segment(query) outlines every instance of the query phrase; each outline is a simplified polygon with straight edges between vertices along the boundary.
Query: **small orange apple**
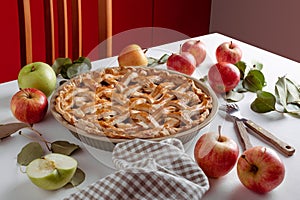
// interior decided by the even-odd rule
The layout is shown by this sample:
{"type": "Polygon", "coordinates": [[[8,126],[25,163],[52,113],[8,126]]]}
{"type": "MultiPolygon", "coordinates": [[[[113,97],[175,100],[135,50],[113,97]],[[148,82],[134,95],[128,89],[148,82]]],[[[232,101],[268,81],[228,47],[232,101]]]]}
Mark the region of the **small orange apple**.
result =
{"type": "Polygon", "coordinates": [[[136,44],[131,44],[127,46],[126,46],[120,53],[118,57],[119,66],[147,66],[148,64],[148,60],[144,52],[140,46],[136,44]]]}

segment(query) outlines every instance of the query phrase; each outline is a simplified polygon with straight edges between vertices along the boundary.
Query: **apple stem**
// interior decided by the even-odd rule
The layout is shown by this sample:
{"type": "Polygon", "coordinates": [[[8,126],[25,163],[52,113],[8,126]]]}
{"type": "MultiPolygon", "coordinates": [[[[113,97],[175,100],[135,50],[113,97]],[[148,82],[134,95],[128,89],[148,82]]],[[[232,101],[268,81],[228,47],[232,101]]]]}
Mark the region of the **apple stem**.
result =
{"type": "MultiPolygon", "coordinates": [[[[39,138],[39,140],[40,140],[45,143],[46,146],[49,151],[51,151],[51,149],[48,144],[51,143],[46,140],[45,139],[42,135],[42,134],[32,127],[32,125],[29,126],[25,128],[28,128],[34,132],[39,138]]],[[[32,140],[35,140],[35,138],[22,134],[22,131],[19,131],[19,135],[21,135],[32,140]]]]}
{"type": "MultiPolygon", "coordinates": [[[[18,88],[26,94],[26,97],[31,98],[31,97],[30,93],[25,90],[21,88],[18,88]]],[[[32,126],[31,124],[30,126],[32,126]]]]}
{"type": "Polygon", "coordinates": [[[23,136],[24,137],[25,137],[31,140],[35,140],[36,139],[32,137],[24,134],[23,133],[22,131],[19,131],[18,134],[23,136]]]}
{"type": "Polygon", "coordinates": [[[233,42],[231,40],[230,43],[229,48],[232,49],[233,47],[232,46],[233,42]]]}
{"type": "Polygon", "coordinates": [[[222,139],[221,129],[221,125],[219,125],[218,128],[218,135],[219,133],[218,141],[220,142],[224,141],[222,139]]]}
{"type": "Polygon", "coordinates": [[[40,138],[45,144],[48,150],[51,151],[51,149],[48,145],[48,143],[51,143],[45,140],[45,139],[40,132],[38,132],[35,128],[34,130],[33,126],[31,126],[30,129],[40,137],[40,138]]]}
{"type": "MultiPolygon", "coordinates": [[[[25,93],[27,98],[30,99],[32,98],[32,94],[29,94],[31,93],[25,90],[20,88],[20,90],[24,92],[25,93]]],[[[31,124],[30,126],[32,126],[31,124]]]]}
{"type": "Polygon", "coordinates": [[[35,71],[35,66],[32,66],[31,71],[30,69],[31,72],[35,71]]]}
{"type": "Polygon", "coordinates": [[[247,160],[246,155],[245,156],[244,154],[240,156],[244,159],[245,159],[245,160],[251,167],[250,171],[254,173],[256,173],[258,171],[258,167],[256,165],[252,164],[247,160]]]}

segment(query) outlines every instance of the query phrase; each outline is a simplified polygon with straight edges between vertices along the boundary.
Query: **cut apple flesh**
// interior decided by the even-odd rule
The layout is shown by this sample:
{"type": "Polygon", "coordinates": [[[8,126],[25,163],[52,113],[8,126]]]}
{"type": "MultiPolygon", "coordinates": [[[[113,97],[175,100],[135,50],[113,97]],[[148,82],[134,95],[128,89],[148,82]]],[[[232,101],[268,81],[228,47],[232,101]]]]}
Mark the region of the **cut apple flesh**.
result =
{"type": "Polygon", "coordinates": [[[60,188],[67,184],[72,178],[77,168],[77,161],[72,157],[60,154],[53,153],[47,155],[43,158],[36,159],[29,164],[26,169],[26,173],[32,182],[39,187],[48,190],[55,190],[60,188]]]}
{"type": "Polygon", "coordinates": [[[31,163],[30,164],[27,169],[27,174],[31,176],[33,178],[39,178],[44,177],[50,174],[55,170],[55,166],[53,162],[43,159],[37,159],[31,163]]]}

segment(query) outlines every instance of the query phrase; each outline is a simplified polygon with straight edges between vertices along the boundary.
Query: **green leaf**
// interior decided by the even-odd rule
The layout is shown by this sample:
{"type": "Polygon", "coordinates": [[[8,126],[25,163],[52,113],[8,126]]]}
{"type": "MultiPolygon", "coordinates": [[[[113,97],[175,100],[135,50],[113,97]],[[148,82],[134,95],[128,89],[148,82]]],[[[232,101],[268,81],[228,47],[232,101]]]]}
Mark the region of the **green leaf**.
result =
{"type": "Polygon", "coordinates": [[[287,93],[288,91],[287,96],[288,94],[287,99],[287,103],[299,103],[300,101],[300,90],[297,85],[297,84],[290,80],[291,79],[286,78],[287,84],[287,93]]]}
{"type": "Polygon", "coordinates": [[[244,89],[243,82],[241,79],[238,84],[233,90],[233,91],[241,93],[249,91],[245,88],[244,89]]]}
{"type": "Polygon", "coordinates": [[[170,55],[168,54],[164,54],[164,55],[160,57],[157,63],[159,64],[163,64],[166,63],[170,55]]]}
{"type": "Polygon", "coordinates": [[[289,79],[284,76],[283,77],[279,77],[275,85],[275,94],[279,102],[284,108],[287,112],[295,114],[295,113],[298,114],[300,109],[300,93],[299,89],[295,83],[289,79]]]}
{"type": "Polygon", "coordinates": [[[57,58],[54,62],[52,66],[53,70],[55,71],[56,75],[60,74],[61,72],[62,67],[67,64],[72,64],[72,60],[69,58],[57,58]]]}
{"type": "Polygon", "coordinates": [[[252,75],[249,75],[244,79],[242,84],[245,89],[252,92],[255,92],[259,90],[263,90],[261,89],[263,88],[259,79],[252,75]]]}
{"type": "Polygon", "coordinates": [[[70,182],[71,185],[75,187],[82,183],[85,179],[85,173],[79,168],[77,168],[75,173],[72,178],[70,182]]]}
{"type": "Polygon", "coordinates": [[[30,125],[25,123],[10,123],[6,124],[0,124],[0,139],[6,138],[7,137],[19,130],[26,127],[30,127],[30,125]]]}
{"type": "Polygon", "coordinates": [[[255,112],[260,113],[264,113],[272,111],[275,111],[276,97],[271,93],[263,91],[257,91],[257,97],[251,104],[251,109],[255,112]]]}
{"type": "Polygon", "coordinates": [[[146,66],[150,67],[154,67],[158,65],[160,65],[166,63],[169,56],[168,54],[165,54],[162,56],[158,59],[157,59],[153,57],[147,57],[148,61],[148,65],[146,66]]]}
{"type": "Polygon", "coordinates": [[[66,155],[70,155],[76,150],[80,148],[79,145],[74,144],[67,141],[56,141],[51,143],[51,151],[54,153],[60,153],[66,155]]]}
{"type": "Polygon", "coordinates": [[[88,64],[84,63],[76,63],[74,64],[73,64],[67,68],[67,76],[69,79],[74,77],[78,75],[89,71],[90,70],[90,66],[89,68],[88,64]]]}
{"type": "Polygon", "coordinates": [[[244,74],[245,76],[247,66],[245,62],[241,61],[238,62],[234,65],[239,69],[240,73],[240,78],[241,80],[244,79],[244,74]]]}
{"type": "Polygon", "coordinates": [[[61,69],[60,74],[61,74],[63,78],[68,79],[69,79],[67,72],[69,67],[70,67],[74,64],[70,63],[72,64],[69,63],[64,65],[63,65],[61,69]]]}
{"type": "Polygon", "coordinates": [[[84,62],[86,58],[84,57],[79,57],[78,59],[73,61],[73,63],[83,63],[84,62]]]}
{"type": "Polygon", "coordinates": [[[77,60],[73,61],[73,64],[79,63],[83,63],[86,64],[89,70],[92,68],[91,62],[89,58],[85,57],[79,57],[77,60]]]}
{"type": "Polygon", "coordinates": [[[42,157],[44,153],[42,148],[40,144],[36,142],[31,142],[23,147],[21,151],[17,156],[17,160],[18,164],[25,166],[26,166],[32,161],[35,159],[40,158],[42,157]]]}
{"type": "Polygon", "coordinates": [[[279,77],[275,85],[275,94],[280,104],[286,109],[287,105],[287,101],[286,96],[287,98],[287,92],[286,81],[285,77],[279,77]]]}
{"type": "Polygon", "coordinates": [[[85,57],[79,57],[78,59],[73,61],[69,58],[57,58],[52,66],[56,74],[56,75],[61,74],[63,78],[68,79],[69,79],[77,75],[88,71],[91,70],[92,67],[90,59],[85,57]]]}
{"type": "Polygon", "coordinates": [[[257,91],[262,90],[262,89],[265,85],[265,78],[263,74],[260,70],[253,69],[249,71],[247,75],[243,81],[243,87],[252,92],[256,92],[257,91]]]}
{"type": "Polygon", "coordinates": [[[228,101],[235,102],[241,101],[244,97],[244,95],[245,94],[234,91],[230,91],[226,93],[224,97],[224,99],[228,101]]]}
{"type": "Polygon", "coordinates": [[[262,70],[263,68],[263,64],[258,62],[257,62],[253,64],[253,68],[257,69],[258,70],[262,70]]]}
{"type": "Polygon", "coordinates": [[[275,85],[275,92],[278,97],[283,103],[284,104],[300,102],[300,91],[296,84],[292,81],[284,76],[285,77],[279,77],[278,80],[275,85]]]}
{"type": "Polygon", "coordinates": [[[286,108],[286,111],[290,114],[296,115],[300,116],[300,104],[294,104],[290,103],[292,104],[288,104],[286,108]]]}
{"type": "Polygon", "coordinates": [[[152,57],[147,57],[148,63],[147,67],[148,65],[148,67],[152,67],[157,65],[157,59],[156,59],[152,57]]]}

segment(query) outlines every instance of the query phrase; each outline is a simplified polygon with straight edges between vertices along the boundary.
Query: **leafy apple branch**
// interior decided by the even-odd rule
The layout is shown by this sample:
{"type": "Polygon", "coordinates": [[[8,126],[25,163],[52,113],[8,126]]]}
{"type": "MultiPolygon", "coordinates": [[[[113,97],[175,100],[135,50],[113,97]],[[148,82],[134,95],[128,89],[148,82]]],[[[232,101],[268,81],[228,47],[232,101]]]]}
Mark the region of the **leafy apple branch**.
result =
{"type": "Polygon", "coordinates": [[[235,102],[240,101],[245,97],[243,93],[248,92],[253,92],[257,94],[256,99],[252,102],[250,106],[253,111],[259,113],[265,113],[269,112],[274,111],[281,113],[286,113],[290,114],[294,116],[300,116],[300,86],[295,82],[285,76],[279,77],[275,85],[275,94],[263,90],[264,86],[266,85],[266,81],[263,72],[262,74],[263,64],[259,63],[256,63],[250,67],[243,61],[240,61],[234,65],[240,70],[240,81],[238,85],[233,90],[228,92],[223,95],[223,98],[227,101],[231,101],[235,102]],[[280,110],[277,105],[281,105],[282,109],[280,110]]]}
{"type": "Polygon", "coordinates": [[[263,91],[259,91],[258,90],[256,99],[252,102],[251,107],[252,110],[259,113],[264,113],[272,111],[275,111],[281,113],[286,113],[290,114],[294,116],[300,117],[300,87],[293,81],[285,76],[282,77],[279,77],[275,85],[275,95],[269,92],[263,91]],[[282,109],[280,111],[277,106],[277,104],[281,105],[282,109]]]}
{"type": "MultiPolygon", "coordinates": [[[[35,159],[43,157],[44,153],[42,146],[38,143],[34,137],[24,134],[21,129],[25,128],[29,129],[38,136],[38,141],[42,141],[46,145],[47,149],[53,153],[58,153],[70,156],[74,152],[78,149],[80,149],[79,145],[74,144],[67,141],[58,141],[50,142],[45,139],[40,132],[33,128],[33,126],[25,123],[19,123],[18,122],[14,123],[0,124],[0,140],[7,138],[11,135],[17,132],[21,135],[34,141],[29,143],[23,147],[17,156],[17,163],[22,166],[26,166],[35,159]],[[48,145],[51,144],[51,146],[48,145]]],[[[85,179],[85,173],[79,168],[77,168],[75,174],[71,179],[70,184],[74,187],[82,183],[85,179]]]]}
{"type": "Polygon", "coordinates": [[[57,58],[54,62],[52,66],[52,67],[56,74],[57,75],[61,74],[62,77],[66,79],[69,79],[79,74],[90,71],[92,67],[90,59],[86,57],[80,57],[76,60],[73,60],[73,61],[69,58],[57,58]]]}
{"type": "Polygon", "coordinates": [[[168,54],[163,54],[160,58],[156,59],[158,58],[151,57],[147,57],[148,61],[148,63],[147,67],[154,67],[158,65],[160,65],[166,63],[170,55],[168,54]]]}

